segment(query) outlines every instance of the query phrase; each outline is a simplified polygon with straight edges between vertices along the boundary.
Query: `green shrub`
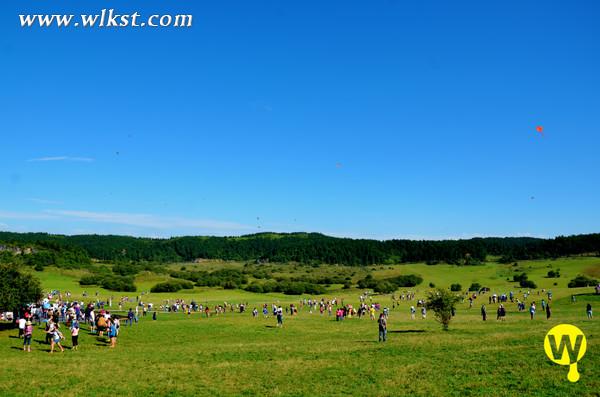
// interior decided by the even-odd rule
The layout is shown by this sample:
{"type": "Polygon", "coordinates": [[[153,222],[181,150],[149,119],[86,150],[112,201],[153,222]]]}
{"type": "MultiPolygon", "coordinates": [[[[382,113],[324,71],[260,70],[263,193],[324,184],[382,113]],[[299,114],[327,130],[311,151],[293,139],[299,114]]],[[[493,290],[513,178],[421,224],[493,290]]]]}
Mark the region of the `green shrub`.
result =
{"type": "Polygon", "coordinates": [[[397,288],[408,287],[414,287],[422,283],[423,281],[422,277],[415,275],[403,275],[387,279],[386,280],[396,285],[397,288]]]}
{"type": "Polygon", "coordinates": [[[571,280],[568,284],[568,288],[574,288],[583,287],[594,286],[598,284],[598,281],[594,279],[588,277],[584,275],[578,275],[577,277],[571,280]]]}
{"type": "Polygon", "coordinates": [[[528,277],[526,273],[522,273],[513,276],[513,281],[515,282],[519,282],[524,281],[528,279],[528,277]]]}
{"type": "Polygon", "coordinates": [[[247,291],[257,293],[264,293],[263,288],[260,284],[256,283],[252,283],[252,284],[247,285],[245,289],[247,291]]]}
{"type": "Polygon", "coordinates": [[[142,268],[138,265],[133,263],[125,262],[120,262],[118,263],[113,265],[112,269],[113,273],[122,276],[132,276],[137,274],[141,269],[142,268]]]}
{"type": "Polygon", "coordinates": [[[129,277],[113,275],[111,276],[107,276],[103,278],[100,285],[105,289],[113,291],[131,292],[135,292],[137,289],[133,281],[133,277],[129,277]]]}
{"type": "Polygon", "coordinates": [[[379,293],[383,293],[387,294],[392,293],[397,290],[397,286],[394,284],[388,281],[379,281],[375,286],[374,291],[379,293]]]}
{"type": "Polygon", "coordinates": [[[429,292],[426,302],[426,306],[428,310],[432,310],[437,321],[439,321],[442,325],[444,330],[448,330],[448,328],[452,315],[455,310],[455,306],[460,298],[444,289],[439,288],[434,291],[429,292]]]}
{"type": "Polygon", "coordinates": [[[229,290],[233,289],[237,289],[238,287],[236,283],[230,280],[226,280],[222,285],[223,288],[225,289],[229,289],[229,290]]]}
{"type": "Polygon", "coordinates": [[[455,283],[453,284],[451,284],[450,289],[451,291],[456,292],[463,290],[461,284],[455,283]]]}
{"type": "Polygon", "coordinates": [[[525,279],[526,280],[521,280],[519,283],[520,287],[525,288],[534,289],[538,288],[537,287],[536,283],[531,280],[525,279]]]}
{"type": "Polygon", "coordinates": [[[176,292],[182,289],[193,289],[194,285],[190,281],[176,280],[168,281],[156,284],[155,286],[151,288],[151,292],[157,293],[162,292],[176,292]]]}
{"type": "Polygon", "coordinates": [[[480,284],[476,282],[474,284],[473,282],[469,288],[469,291],[480,291],[482,288],[481,284],[480,284]]]}
{"type": "Polygon", "coordinates": [[[100,285],[102,282],[103,277],[98,275],[87,275],[89,276],[84,276],[80,279],[79,283],[81,286],[94,285],[100,285]]]}

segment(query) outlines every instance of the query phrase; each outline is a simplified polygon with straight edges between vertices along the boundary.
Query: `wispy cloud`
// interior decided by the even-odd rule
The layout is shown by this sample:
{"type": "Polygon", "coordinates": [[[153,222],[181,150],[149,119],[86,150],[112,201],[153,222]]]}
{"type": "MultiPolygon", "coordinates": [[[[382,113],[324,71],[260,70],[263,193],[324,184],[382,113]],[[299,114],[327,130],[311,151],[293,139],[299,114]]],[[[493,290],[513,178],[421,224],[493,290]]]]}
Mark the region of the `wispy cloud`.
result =
{"type": "Polygon", "coordinates": [[[7,229],[10,227],[5,223],[0,222],[0,229],[7,229]]]}
{"type": "Polygon", "coordinates": [[[21,212],[1,211],[0,209],[0,219],[5,219],[28,220],[38,220],[53,219],[58,218],[54,215],[46,213],[33,213],[21,212]]]}
{"type": "Polygon", "coordinates": [[[106,212],[77,211],[69,210],[46,210],[45,213],[54,216],[59,216],[79,220],[92,222],[124,225],[165,230],[174,230],[183,228],[188,229],[200,229],[204,231],[238,232],[254,229],[250,226],[232,222],[212,220],[176,217],[160,216],[150,214],[130,213],[106,212]]]}
{"type": "Polygon", "coordinates": [[[58,161],[81,162],[91,162],[95,161],[95,159],[87,157],[80,157],[60,156],[56,156],[52,157],[45,157],[35,158],[27,160],[29,162],[41,162],[58,161]]]}
{"type": "Polygon", "coordinates": [[[56,205],[63,204],[62,202],[58,201],[49,200],[36,198],[28,198],[25,200],[40,204],[52,205],[56,205]]]}

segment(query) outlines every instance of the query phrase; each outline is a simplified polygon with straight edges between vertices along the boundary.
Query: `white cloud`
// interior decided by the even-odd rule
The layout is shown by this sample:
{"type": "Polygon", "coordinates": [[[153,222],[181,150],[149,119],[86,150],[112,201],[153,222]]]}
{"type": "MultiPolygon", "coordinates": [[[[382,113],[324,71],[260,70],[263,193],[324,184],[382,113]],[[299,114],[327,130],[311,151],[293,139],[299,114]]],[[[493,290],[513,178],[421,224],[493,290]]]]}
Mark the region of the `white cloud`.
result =
{"type": "Polygon", "coordinates": [[[58,218],[54,215],[43,213],[29,213],[19,212],[1,211],[0,209],[0,219],[6,219],[29,220],[37,220],[54,219],[58,218]]]}
{"type": "Polygon", "coordinates": [[[49,200],[36,198],[28,198],[25,200],[40,204],[44,204],[55,205],[63,204],[62,202],[58,201],[49,200]]]}
{"type": "Polygon", "coordinates": [[[233,222],[188,218],[160,216],[148,214],[130,213],[106,212],[77,211],[67,210],[46,210],[45,213],[55,216],[59,216],[79,220],[92,222],[124,225],[166,230],[169,229],[190,228],[214,231],[231,232],[252,230],[253,227],[233,222]]]}
{"type": "Polygon", "coordinates": [[[95,159],[87,157],[79,157],[59,156],[56,156],[52,157],[43,157],[26,160],[29,162],[38,162],[59,161],[83,162],[91,162],[95,161],[95,159]]]}

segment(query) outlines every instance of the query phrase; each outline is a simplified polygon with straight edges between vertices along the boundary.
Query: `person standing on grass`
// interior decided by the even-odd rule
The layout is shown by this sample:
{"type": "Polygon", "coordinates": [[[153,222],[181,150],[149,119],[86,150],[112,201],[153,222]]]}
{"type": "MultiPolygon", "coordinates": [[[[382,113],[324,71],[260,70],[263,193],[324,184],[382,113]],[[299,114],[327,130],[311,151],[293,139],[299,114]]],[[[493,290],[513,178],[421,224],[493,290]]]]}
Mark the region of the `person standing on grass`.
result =
{"type": "Polygon", "coordinates": [[[120,331],[120,321],[119,317],[115,316],[115,317],[112,321],[115,327],[116,331],[116,332],[117,337],[120,331]]]}
{"type": "Polygon", "coordinates": [[[546,305],[546,313],[547,319],[550,319],[551,315],[551,311],[549,303],[547,304],[546,305]]]}
{"type": "Polygon", "coordinates": [[[89,313],[90,332],[92,333],[96,333],[96,318],[94,310],[94,308],[92,307],[89,313]]]}
{"type": "Polygon", "coordinates": [[[505,321],[506,315],[506,310],[503,304],[501,304],[500,307],[500,313],[501,321],[505,321]]]}
{"type": "Polygon", "coordinates": [[[107,326],[107,318],[101,313],[99,316],[97,323],[97,326],[98,334],[101,338],[103,336],[107,326]]]}
{"type": "Polygon", "coordinates": [[[23,351],[31,352],[31,343],[33,330],[33,326],[31,322],[32,321],[27,321],[25,327],[24,334],[23,351]]]}
{"type": "Polygon", "coordinates": [[[536,311],[536,307],[535,302],[532,302],[529,309],[531,320],[533,320],[536,311]]]}
{"type": "Polygon", "coordinates": [[[591,303],[588,303],[586,307],[587,317],[588,319],[592,319],[593,317],[592,308],[591,303]]]}
{"type": "Polygon", "coordinates": [[[415,318],[416,310],[414,306],[411,306],[410,309],[410,315],[412,320],[416,319],[415,318]]]}
{"type": "Polygon", "coordinates": [[[129,326],[132,326],[134,317],[134,314],[132,308],[129,308],[129,310],[127,314],[127,317],[126,324],[129,323],[129,326]]]}
{"type": "Polygon", "coordinates": [[[277,309],[276,310],[277,322],[277,326],[279,327],[283,327],[283,311],[281,306],[277,309]]]}
{"type": "Polygon", "coordinates": [[[387,339],[387,323],[386,316],[382,313],[381,313],[378,320],[379,336],[379,342],[385,342],[387,339]]]}
{"type": "Polygon", "coordinates": [[[26,324],[27,321],[24,316],[21,316],[18,321],[18,328],[19,332],[18,336],[19,338],[23,337],[26,324]]]}
{"type": "Polygon", "coordinates": [[[59,345],[58,346],[61,350],[61,352],[64,352],[64,349],[61,344],[61,339],[63,339],[64,338],[62,334],[59,330],[58,328],[58,324],[56,323],[52,320],[50,320],[48,331],[45,331],[50,335],[51,339],[51,346],[50,353],[54,352],[55,345],[59,345]]]}
{"type": "Polygon", "coordinates": [[[78,342],[79,326],[79,322],[75,319],[72,323],[70,328],[72,340],[72,350],[78,350],[78,342]]]}
{"type": "Polygon", "coordinates": [[[275,313],[277,318],[278,324],[278,326],[283,326],[283,310],[281,306],[277,307],[276,305],[275,313]]]}
{"type": "Polygon", "coordinates": [[[482,304],[481,309],[482,320],[485,321],[486,321],[487,317],[487,312],[486,308],[484,304],[482,304]]]}
{"type": "Polygon", "coordinates": [[[116,346],[117,334],[117,328],[114,322],[114,321],[109,320],[107,326],[108,324],[108,336],[110,340],[110,348],[114,348],[116,346]]]}
{"type": "Polygon", "coordinates": [[[422,306],[421,309],[422,319],[426,319],[426,317],[427,311],[425,306],[422,306]]]}

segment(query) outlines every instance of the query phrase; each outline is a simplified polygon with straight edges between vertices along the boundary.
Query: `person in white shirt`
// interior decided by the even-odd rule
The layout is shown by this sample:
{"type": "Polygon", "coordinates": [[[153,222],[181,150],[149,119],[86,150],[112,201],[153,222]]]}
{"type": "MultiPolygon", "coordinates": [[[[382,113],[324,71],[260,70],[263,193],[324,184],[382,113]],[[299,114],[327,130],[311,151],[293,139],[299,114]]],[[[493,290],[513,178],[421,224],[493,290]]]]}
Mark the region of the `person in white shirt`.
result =
{"type": "Polygon", "coordinates": [[[19,334],[19,338],[23,337],[25,328],[26,326],[26,319],[24,318],[19,318],[18,322],[19,334]]]}

